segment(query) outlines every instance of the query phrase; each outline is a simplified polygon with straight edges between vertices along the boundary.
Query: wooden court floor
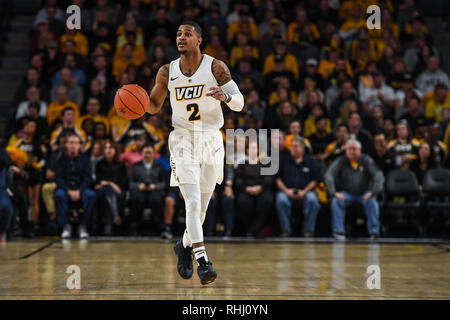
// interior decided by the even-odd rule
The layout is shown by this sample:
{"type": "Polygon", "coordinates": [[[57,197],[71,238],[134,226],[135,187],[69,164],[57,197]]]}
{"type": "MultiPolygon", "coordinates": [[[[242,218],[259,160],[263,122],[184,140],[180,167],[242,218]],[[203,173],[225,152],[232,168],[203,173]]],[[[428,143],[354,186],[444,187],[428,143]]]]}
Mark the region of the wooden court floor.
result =
{"type": "Polygon", "coordinates": [[[385,299],[450,299],[450,244],[440,244],[331,243],[290,243],[276,242],[248,243],[220,242],[207,244],[208,254],[218,274],[216,282],[205,287],[200,284],[196,271],[191,279],[185,280],[178,276],[176,269],[176,258],[173,252],[173,243],[168,241],[79,241],[43,240],[17,240],[0,244],[0,299],[216,299],[385,299]],[[79,265],[81,289],[69,290],[66,281],[71,275],[65,272],[70,265],[79,265]],[[381,289],[368,290],[367,285],[369,265],[379,265],[381,289]]]}

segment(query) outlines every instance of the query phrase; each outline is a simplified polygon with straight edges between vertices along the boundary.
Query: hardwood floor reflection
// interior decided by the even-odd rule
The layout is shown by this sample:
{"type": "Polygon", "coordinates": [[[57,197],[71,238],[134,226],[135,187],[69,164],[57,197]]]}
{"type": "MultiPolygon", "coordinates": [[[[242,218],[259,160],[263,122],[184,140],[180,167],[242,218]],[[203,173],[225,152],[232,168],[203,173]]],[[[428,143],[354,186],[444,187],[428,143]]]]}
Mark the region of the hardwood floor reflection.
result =
{"type": "Polygon", "coordinates": [[[56,241],[52,244],[47,240],[17,240],[0,245],[0,299],[409,299],[450,299],[450,254],[449,245],[402,244],[300,243],[207,243],[208,255],[218,273],[216,283],[202,287],[195,270],[194,276],[188,280],[181,279],[176,270],[176,259],[171,242],[155,241],[56,241]],[[381,289],[368,290],[367,285],[367,268],[370,264],[380,266],[381,289]],[[66,285],[69,275],[66,271],[69,265],[76,265],[80,267],[81,290],[69,290],[66,285]]]}

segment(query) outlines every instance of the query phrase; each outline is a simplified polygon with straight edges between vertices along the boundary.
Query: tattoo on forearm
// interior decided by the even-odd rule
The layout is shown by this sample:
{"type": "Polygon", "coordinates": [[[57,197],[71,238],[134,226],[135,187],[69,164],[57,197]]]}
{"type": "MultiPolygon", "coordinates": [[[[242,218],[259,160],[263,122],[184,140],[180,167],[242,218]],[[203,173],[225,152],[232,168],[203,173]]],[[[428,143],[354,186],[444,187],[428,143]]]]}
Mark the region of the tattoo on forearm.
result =
{"type": "Polygon", "coordinates": [[[223,62],[219,60],[214,60],[213,63],[212,67],[212,71],[220,87],[221,86],[225,84],[229,81],[231,80],[231,76],[230,71],[226,64],[223,62]]]}

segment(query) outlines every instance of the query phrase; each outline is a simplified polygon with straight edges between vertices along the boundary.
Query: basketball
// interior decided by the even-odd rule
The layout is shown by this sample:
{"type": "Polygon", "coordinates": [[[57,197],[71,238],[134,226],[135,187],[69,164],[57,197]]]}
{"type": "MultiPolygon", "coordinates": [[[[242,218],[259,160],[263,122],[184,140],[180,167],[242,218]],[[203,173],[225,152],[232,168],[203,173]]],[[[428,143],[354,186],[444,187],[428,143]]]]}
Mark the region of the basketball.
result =
{"type": "Polygon", "coordinates": [[[149,96],[147,92],[140,86],[136,84],[129,84],[125,85],[118,89],[115,95],[114,104],[116,112],[121,116],[125,118],[130,120],[137,119],[143,116],[148,109],[149,105],[149,96]]]}

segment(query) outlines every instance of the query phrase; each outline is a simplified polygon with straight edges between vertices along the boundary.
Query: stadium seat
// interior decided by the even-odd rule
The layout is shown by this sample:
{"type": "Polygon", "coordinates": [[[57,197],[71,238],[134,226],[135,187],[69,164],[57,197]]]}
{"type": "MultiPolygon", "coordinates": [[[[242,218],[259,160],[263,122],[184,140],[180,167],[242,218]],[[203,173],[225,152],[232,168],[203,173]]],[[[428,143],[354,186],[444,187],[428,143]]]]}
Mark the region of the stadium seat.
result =
{"type": "MultiPolygon", "coordinates": [[[[396,169],[388,172],[386,179],[386,191],[384,207],[384,214],[393,210],[398,210],[405,211],[409,215],[414,211],[417,215],[421,205],[420,198],[420,191],[417,178],[413,172],[409,170],[396,169]]],[[[420,235],[423,235],[422,227],[418,222],[416,216],[416,227],[420,235]]],[[[393,225],[383,228],[387,234],[393,225]]],[[[384,218],[387,218],[386,214],[384,218]]]]}

